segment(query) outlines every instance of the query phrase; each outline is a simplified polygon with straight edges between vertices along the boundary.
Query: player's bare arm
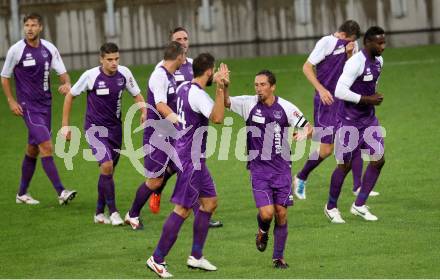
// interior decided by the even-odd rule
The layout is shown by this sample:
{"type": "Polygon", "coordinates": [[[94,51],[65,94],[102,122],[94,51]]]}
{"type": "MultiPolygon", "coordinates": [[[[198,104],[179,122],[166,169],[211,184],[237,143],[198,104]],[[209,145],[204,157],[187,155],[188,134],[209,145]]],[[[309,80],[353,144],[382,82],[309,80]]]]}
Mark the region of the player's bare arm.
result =
{"type": "Polygon", "coordinates": [[[304,128],[298,131],[295,131],[293,134],[293,140],[299,142],[297,141],[302,141],[306,139],[311,139],[312,137],[313,132],[313,128],[311,124],[309,122],[304,128]]]}
{"type": "Polygon", "coordinates": [[[71,132],[69,128],[68,128],[70,121],[70,114],[73,102],[73,101],[75,97],[69,92],[65,96],[63,107],[62,122],[62,127],[61,132],[63,137],[67,140],[71,140],[71,132]]]}
{"type": "Polygon", "coordinates": [[[362,104],[373,105],[377,106],[381,104],[383,100],[383,95],[379,93],[375,93],[374,95],[368,96],[361,96],[360,102],[358,103],[362,104]]]}
{"type": "Polygon", "coordinates": [[[178,117],[176,113],[165,103],[163,102],[158,102],[160,103],[156,104],[156,108],[163,118],[164,118],[175,124],[178,122],[178,117]]]}
{"type": "Polygon", "coordinates": [[[22,107],[18,104],[13,96],[9,78],[2,77],[1,79],[3,90],[7,99],[9,107],[12,113],[17,116],[23,116],[23,111],[22,107]]]}
{"type": "Polygon", "coordinates": [[[217,85],[216,90],[216,94],[214,102],[214,106],[211,113],[210,118],[210,120],[214,123],[219,124],[223,123],[224,117],[224,90],[225,86],[224,84],[224,80],[228,78],[229,73],[228,72],[226,67],[226,69],[223,67],[218,70],[214,75],[214,81],[217,85]]]}
{"type": "Polygon", "coordinates": [[[144,98],[143,98],[142,94],[139,94],[133,97],[135,103],[138,104],[138,105],[141,110],[141,118],[140,120],[141,124],[145,122],[147,117],[146,107],[144,98]]]}
{"type": "Polygon", "coordinates": [[[313,64],[308,61],[306,61],[303,66],[303,72],[307,79],[318,92],[320,96],[322,102],[326,105],[331,105],[334,101],[332,94],[321,84],[317,78],[316,74],[315,67],[313,64]]]}
{"type": "Polygon", "coordinates": [[[70,76],[69,76],[67,72],[60,75],[59,76],[60,84],[61,84],[58,89],[58,90],[62,95],[66,95],[70,92],[71,86],[70,76]]]}

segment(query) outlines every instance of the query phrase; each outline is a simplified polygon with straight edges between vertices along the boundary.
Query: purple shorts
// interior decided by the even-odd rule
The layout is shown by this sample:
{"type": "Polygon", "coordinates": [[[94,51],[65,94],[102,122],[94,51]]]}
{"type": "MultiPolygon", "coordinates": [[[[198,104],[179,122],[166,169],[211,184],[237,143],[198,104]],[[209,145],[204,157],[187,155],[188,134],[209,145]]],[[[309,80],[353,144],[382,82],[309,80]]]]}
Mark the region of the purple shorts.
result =
{"type": "Polygon", "coordinates": [[[335,140],[335,152],[336,158],[339,163],[346,163],[351,161],[353,154],[362,153],[369,155],[371,159],[376,161],[383,157],[384,153],[384,139],[379,122],[375,117],[368,126],[356,127],[344,121],[341,121],[337,128],[335,140]]]}
{"type": "Polygon", "coordinates": [[[253,194],[257,209],[258,208],[275,204],[287,207],[293,205],[292,180],[292,176],[290,173],[281,175],[279,174],[264,174],[250,171],[250,174],[253,194]]]}
{"type": "Polygon", "coordinates": [[[120,150],[122,145],[122,126],[108,127],[103,128],[107,130],[107,136],[105,136],[98,131],[98,126],[86,126],[86,139],[93,154],[100,165],[105,162],[109,161],[113,161],[113,165],[116,166],[120,157],[120,153],[115,150],[120,150]]]}
{"type": "Polygon", "coordinates": [[[207,167],[205,162],[201,163],[200,169],[196,170],[191,162],[183,162],[183,171],[179,171],[177,174],[177,178],[175,187],[171,198],[171,202],[175,204],[180,205],[186,208],[191,208],[198,199],[202,197],[204,198],[215,197],[217,196],[215,185],[207,167]]]}
{"type": "Polygon", "coordinates": [[[316,94],[314,100],[314,120],[315,132],[313,135],[313,140],[317,142],[328,144],[334,144],[334,137],[336,130],[336,126],[338,125],[338,121],[337,110],[340,103],[335,97],[334,99],[334,103],[330,105],[323,104],[318,94],[316,94]]]}
{"type": "MultiPolygon", "coordinates": [[[[162,177],[167,167],[177,171],[177,168],[166,152],[162,150],[151,145],[150,140],[151,134],[146,128],[144,135],[143,141],[145,157],[144,158],[144,167],[146,170],[145,176],[149,178],[155,178],[162,177]]],[[[173,139],[169,140],[170,139],[164,139],[167,143],[174,147],[175,142],[173,139]]]]}
{"type": "Polygon", "coordinates": [[[31,111],[27,109],[25,105],[22,105],[23,111],[23,118],[28,129],[28,144],[34,145],[38,145],[44,142],[51,140],[51,110],[49,107],[46,112],[42,111],[39,112],[35,111],[31,111]]]}

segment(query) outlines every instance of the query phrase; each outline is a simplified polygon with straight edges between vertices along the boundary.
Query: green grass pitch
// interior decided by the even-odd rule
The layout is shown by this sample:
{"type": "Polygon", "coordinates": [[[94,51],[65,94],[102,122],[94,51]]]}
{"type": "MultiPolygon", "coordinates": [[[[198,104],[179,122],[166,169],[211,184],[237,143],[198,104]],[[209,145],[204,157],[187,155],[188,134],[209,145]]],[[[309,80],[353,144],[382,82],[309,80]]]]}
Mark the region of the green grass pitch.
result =
{"type": "MultiPolygon", "coordinates": [[[[285,257],[291,269],[276,272],[271,265],[273,238],[272,231],[267,251],[262,254],[255,249],[256,212],[245,163],[235,159],[234,153],[237,130],[245,124],[234,113],[226,113],[234,119],[231,149],[228,160],[218,160],[218,152],[207,161],[217,186],[219,205],[214,218],[224,221],[224,228],[210,230],[204,253],[220,270],[210,273],[189,270],[186,266],[186,258],[190,252],[192,239],[192,216],[186,221],[175,245],[167,258],[170,272],[178,278],[440,278],[440,194],[439,189],[440,115],[440,45],[410,48],[388,49],[384,52],[384,68],[379,83],[379,91],[384,94],[384,102],[376,109],[379,120],[386,129],[385,148],[386,163],[376,188],[380,193],[379,197],[369,199],[368,203],[379,218],[379,222],[369,223],[351,215],[348,210],[354,198],[351,192],[351,175],[347,176],[338,206],[347,223],[343,225],[331,225],[322,212],[327,198],[330,177],[336,161],[331,157],[315,170],[309,178],[306,201],[296,201],[295,206],[289,209],[289,234],[285,257]]],[[[128,226],[116,228],[93,224],[98,174],[97,163],[83,160],[81,153],[73,159],[74,171],[68,171],[60,158],[55,159],[65,186],[78,190],[78,197],[67,207],[58,206],[56,195],[39,162],[29,192],[42,203],[36,206],[17,205],[14,200],[20,176],[20,169],[27,137],[24,122],[11,114],[2,93],[0,111],[0,146],[1,166],[0,211],[1,215],[0,240],[0,278],[156,278],[145,266],[145,261],[152,253],[159,238],[164,220],[173,208],[168,201],[175,182],[174,177],[164,191],[161,212],[157,215],[151,214],[147,205],[142,212],[145,230],[134,232],[128,226]]],[[[252,94],[254,74],[263,68],[273,69],[278,79],[276,93],[297,105],[312,122],[313,91],[300,70],[306,55],[288,56],[248,59],[226,60],[231,70],[231,95],[252,94]]],[[[135,171],[127,158],[122,157],[115,175],[117,202],[121,215],[125,214],[143,177],[135,171]]],[[[86,100],[85,95],[75,99],[71,122],[82,130],[86,100]]],[[[60,128],[63,97],[54,93],[52,127],[54,132],[60,128]]],[[[143,91],[153,65],[131,67],[143,91]]],[[[293,163],[292,175],[301,168],[305,160],[305,156],[293,163]]],[[[125,94],[122,106],[126,111],[133,101],[125,94]]],[[[132,136],[138,148],[142,137],[140,133],[132,136]]],[[[77,80],[81,72],[71,71],[72,82],[77,80]]],[[[87,146],[82,135],[80,153],[87,146]]],[[[54,92],[58,83],[57,79],[52,79],[54,92]]],[[[223,126],[215,126],[219,135],[223,126]]]]}

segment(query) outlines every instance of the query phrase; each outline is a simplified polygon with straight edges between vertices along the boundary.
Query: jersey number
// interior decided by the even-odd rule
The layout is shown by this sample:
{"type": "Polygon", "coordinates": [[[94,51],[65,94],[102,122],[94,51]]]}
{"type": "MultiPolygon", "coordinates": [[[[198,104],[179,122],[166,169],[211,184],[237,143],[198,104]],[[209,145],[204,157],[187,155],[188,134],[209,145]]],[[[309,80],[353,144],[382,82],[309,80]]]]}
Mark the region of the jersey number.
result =
{"type": "Polygon", "coordinates": [[[177,112],[179,120],[179,121],[182,125],[183,129],[186,129],[186,126],[185,113],[183,109],[183,100],[179,97],[178,96],[177,103],[177,112]]]}

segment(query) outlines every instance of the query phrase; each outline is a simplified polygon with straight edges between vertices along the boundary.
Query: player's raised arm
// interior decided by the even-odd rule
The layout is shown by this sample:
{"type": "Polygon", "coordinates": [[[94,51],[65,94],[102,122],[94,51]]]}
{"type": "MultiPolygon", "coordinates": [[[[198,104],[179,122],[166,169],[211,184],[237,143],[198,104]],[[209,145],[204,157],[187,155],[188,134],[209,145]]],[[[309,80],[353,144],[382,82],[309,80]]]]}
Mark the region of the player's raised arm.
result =
{"type": "Polygon", "coordinates": [[[225,90],[225,81],[229,79],[229,75],[227,67],[223,64],[222,64],[219,70],[215,73],[213,78],[215,83],[217,84],[215,100],[214,101],[214,105],[210,116],[210,120],[214,123],[219,124],[223,123],[224,118],[225,100],[224,94],[225,90]]]}

